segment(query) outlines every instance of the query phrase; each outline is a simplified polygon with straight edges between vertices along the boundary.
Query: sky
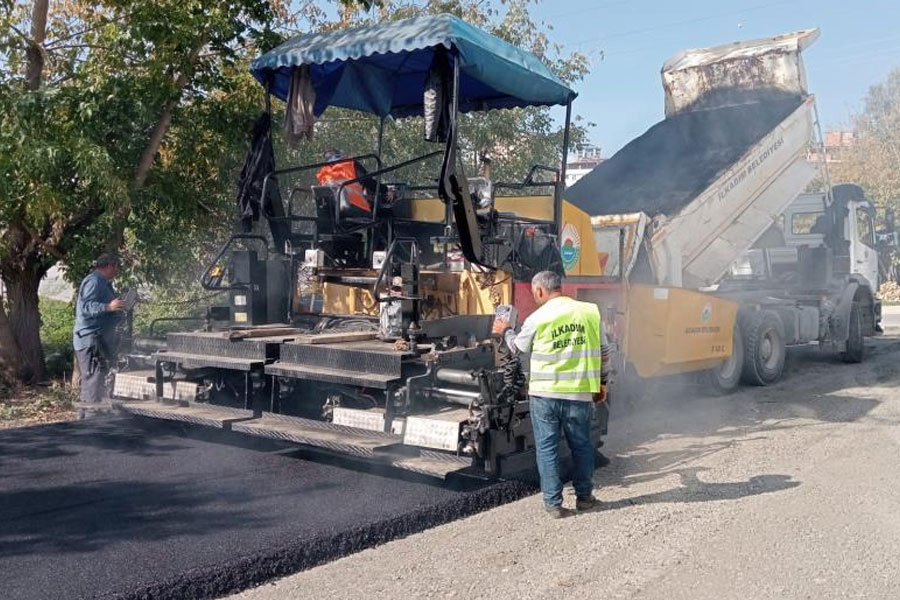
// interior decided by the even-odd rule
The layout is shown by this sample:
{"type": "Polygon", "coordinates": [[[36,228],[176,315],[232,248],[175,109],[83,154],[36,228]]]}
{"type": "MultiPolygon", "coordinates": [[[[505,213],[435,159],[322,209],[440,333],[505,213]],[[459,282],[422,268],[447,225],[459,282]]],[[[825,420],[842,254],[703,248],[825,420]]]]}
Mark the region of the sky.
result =
{"type": "Polygon", "coordinates": [[[816,97],[823,129],[835,129],[848,124],[852,114],[860,109],[869,86],[885,79],[892,67],[900,66],[900,0],[545,0],[533,9],[533,16],[551,26],[550,40],[563,44],[567,51],[582,51],[591,59],[591,73],[574,87],[579,93],[573,111],[597,125],[590,130],[590,142],[601,147],[603,156],[609,156],[663,118],[664,100],[659,70],[665,61],[681,49],[705,47],[816,27],[821,30],[821,37],[803,53],[809,89],[816,97]]]}

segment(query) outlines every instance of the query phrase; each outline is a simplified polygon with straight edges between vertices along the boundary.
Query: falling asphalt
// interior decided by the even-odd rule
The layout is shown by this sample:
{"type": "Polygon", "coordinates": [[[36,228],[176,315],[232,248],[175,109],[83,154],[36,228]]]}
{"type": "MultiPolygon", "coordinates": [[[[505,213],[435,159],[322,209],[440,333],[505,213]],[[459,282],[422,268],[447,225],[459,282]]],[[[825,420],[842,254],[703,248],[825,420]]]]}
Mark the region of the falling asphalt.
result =
{"type": "Polygon", "coordinates": [[[532,492],[532,487],[513,481],[452,488],[421,480],[303,458],[264,442],[250,447],[226,443],[193,429],[117,417],[0,432],[0,595],[10,600],[96,598],[211,598],[233,592],[516,499],[532,492]]]}

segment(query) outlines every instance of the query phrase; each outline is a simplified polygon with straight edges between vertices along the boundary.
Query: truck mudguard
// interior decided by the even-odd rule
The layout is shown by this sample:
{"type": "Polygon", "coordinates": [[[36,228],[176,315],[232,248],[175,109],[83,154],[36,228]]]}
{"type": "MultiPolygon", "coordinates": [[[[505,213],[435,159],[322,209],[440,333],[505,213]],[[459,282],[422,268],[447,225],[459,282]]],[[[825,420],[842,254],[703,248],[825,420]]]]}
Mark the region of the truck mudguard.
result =
{"type": "Polygon", "coordinates": [[[831,331],[834,341],[840,343],[846,342],[849,337],[849,333],[850,321],[849,317],[853,302],[857,291],[860,286],[858,282],[852,281],[844,288],[839,302],[831,318],[831,331]]]}

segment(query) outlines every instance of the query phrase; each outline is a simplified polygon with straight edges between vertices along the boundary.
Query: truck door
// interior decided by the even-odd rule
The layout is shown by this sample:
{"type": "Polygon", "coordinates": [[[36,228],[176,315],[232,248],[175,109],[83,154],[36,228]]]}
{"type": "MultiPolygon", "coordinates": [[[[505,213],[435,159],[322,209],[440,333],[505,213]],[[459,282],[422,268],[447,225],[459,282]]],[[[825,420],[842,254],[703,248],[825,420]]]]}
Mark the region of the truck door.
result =
{"type": "Polygon", "coordinates": [[[600,275],[625,279],[629,277],[637,259],[641,243],[643,242],[648,219],[647,215],[643,213],[597,216],[591,218],[595,246],[600,262],[600,275]],[[620,272],[620,267],[624,268],[624,274],[620,272]],[[620,247],[624,254],[620,257],[620,247]]]}
{"type": "Polygon", "coordinates": [[[878,268],[878,254],[876,249],[873,216],[873,210],[868,203],[851,202],[849,206],[852,217],[849,221],[852,231],[851,239],[851,258],[853,266],[853,272],[866,278],[875,292],[879,286],[878,268]]]}

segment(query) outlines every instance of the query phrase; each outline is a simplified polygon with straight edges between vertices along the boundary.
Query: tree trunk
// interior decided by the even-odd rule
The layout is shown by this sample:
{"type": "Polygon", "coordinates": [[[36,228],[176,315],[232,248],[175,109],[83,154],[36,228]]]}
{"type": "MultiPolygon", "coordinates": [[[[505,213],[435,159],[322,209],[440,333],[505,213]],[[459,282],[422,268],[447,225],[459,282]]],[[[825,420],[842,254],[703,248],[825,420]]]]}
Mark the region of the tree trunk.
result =
{"type": "Polygon", "coordinates": [[[38,286],[47,270],[30,264],[28,268],[14,274],[8,273],[3,277],[6,284],[9,309],[9,329],[16,344],[21,362],[21,380],[25,383],[36,383],[42,381],[46,376],[43,350],[40,340],[40,318],[38,294],[38,286]]]}
{"type": "MultiPolygon", "coordinates": [[[[175,99],[169,101],[164,105],[137,167],[132,182],[132,191],[137,192],[143,189],[150,171],[155,161],[163,140],[171,125],[174,113],[180,102],[180,96],[190,79],[192,71],[206,42],[204,37],[202,42],[194,48],[188,58],[188,67],[177,74],[173,82],[178,95],[175,99]]],[[[106,245],[106,252],[116,252],[124,242],[124,233],[131,210],[131,203],[129,198],[124,198],[122,204],[116,211],[114,228],[106,245]]]]}
{"type": "Polygon", "coordinates": [[[8,383],[19,382],[22,378],[22,367],[17,343],[12,333],[4,304],[4,298],[0,295],[0,381],[4,381],[8,383]]]}
{"type": "MultiPolygon", "coordinates": [[[[138,165],[132,184],[132,189],[137,192],[144,187],[148,175],[161,145],[162,141],[170,126],[177,103],[171,100],[164,107],[138,165]]],[[[120,207],[116,210],[114,230],[106,246],[106,251],[116,253],[124,243],[124,235],[126,224],[131,212],[131,204],[129,198],[124,198],[120,207]]]]}

